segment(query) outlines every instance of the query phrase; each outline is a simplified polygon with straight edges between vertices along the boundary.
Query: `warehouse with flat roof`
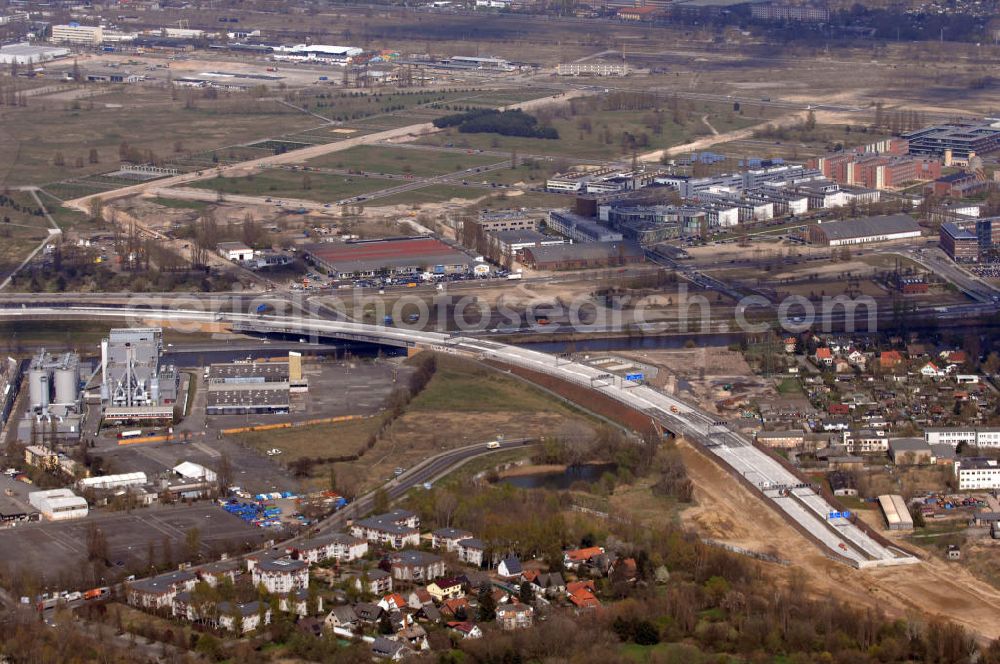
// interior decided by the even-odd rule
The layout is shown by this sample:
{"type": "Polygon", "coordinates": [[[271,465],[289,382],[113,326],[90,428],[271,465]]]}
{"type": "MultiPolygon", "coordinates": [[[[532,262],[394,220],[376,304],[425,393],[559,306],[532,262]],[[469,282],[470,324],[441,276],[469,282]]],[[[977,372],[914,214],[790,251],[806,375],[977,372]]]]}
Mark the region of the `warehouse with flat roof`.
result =
{"type": "Polygon", "coordinates": [[[889,529],[892,530],[912,530],[914,526],[913,521],[905,502],[901,496],[896,494],[882,495],[878,497],[878,502],[889,529]]]}
{"type": "Polygon", "coordinates": [[[908,214],[896,214],[869,217],[851,220],[823,222],[809,228],[811,243],[834,247],[896,240],[920,237],[922,231],[918,223],[908,214]]]}
{"type": "Polygon", "coordinates": [[[343,243],[323,243],[310,245],[303,249],[308,259],[334,276],[353,278],[381,275],[415,275],[425,272],[442,275],[464,273],[471,268],[473,261],[468,255],[434,238],[427,236],[418,236],[354,241],[343,243]]]}

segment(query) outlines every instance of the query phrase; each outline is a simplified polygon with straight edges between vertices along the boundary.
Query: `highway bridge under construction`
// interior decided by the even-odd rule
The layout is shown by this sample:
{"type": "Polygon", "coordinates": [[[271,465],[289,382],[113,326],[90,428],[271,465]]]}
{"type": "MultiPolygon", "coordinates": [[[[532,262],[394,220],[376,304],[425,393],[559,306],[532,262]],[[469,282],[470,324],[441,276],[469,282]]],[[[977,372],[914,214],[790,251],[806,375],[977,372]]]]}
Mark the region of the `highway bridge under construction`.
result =
{"type": "Polygon", "coordinates": [[[492,363],[526,369],[596,392],[649,417],[665,430],[686,438],[714,456],[743,482],[764,497],[794,526],[832,558],[857,568],[913,564],[920,562],[915,556],[894,546],[841,511],[798,475],[710,414],[690,404],[646,386],[564,358],[493,341],[462,336],[304,317],[299,318],[167,309],[135,309],[108,307],[49,307],[24,305],[20,308],[0,309],[0,321],[51,319],[69,321],[106,320],[112,327],[141,320],[143,325],[212,325],[259,333],[294,333],[306,336],[333,339],[363,339],[413,350],[427,349],[467,356],[492,363]]]}

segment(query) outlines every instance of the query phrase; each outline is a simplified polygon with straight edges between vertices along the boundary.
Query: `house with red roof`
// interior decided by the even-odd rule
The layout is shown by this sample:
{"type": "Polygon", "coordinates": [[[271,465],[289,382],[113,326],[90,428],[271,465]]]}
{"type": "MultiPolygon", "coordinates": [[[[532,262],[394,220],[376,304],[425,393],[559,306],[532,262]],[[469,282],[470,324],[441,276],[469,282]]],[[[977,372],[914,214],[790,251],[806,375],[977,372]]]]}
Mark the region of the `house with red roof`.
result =
{"type": "Polygon", "coordinates": [[[585,548],[564,551],[564,565],[569,569],[575,569],[584,564],[588,564],[593,559],[604,554],[604,549],[601,547],[589,547],[585,548]]]}

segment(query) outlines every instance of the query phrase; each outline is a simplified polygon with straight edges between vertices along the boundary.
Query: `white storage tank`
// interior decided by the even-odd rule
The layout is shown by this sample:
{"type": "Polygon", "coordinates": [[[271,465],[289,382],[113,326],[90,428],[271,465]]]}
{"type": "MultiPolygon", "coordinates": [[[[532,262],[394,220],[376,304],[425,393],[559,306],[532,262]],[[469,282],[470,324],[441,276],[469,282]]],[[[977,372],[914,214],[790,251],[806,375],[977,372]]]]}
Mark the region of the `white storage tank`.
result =
{"type": "Polygon", "coordinates": [[[78,398],[78,368],[71,366],[57,369],[54,374],[55,390],[55,403],[64,404],[68,404],[75,403],[78,398]]]}
{"type": "Polygon", "coordinates": [[[44,408],[48,406],[50,401],[49,372],[43,368],[33,368],[29,370],[29,388],[30,404],[32,408],[44,408]]]}

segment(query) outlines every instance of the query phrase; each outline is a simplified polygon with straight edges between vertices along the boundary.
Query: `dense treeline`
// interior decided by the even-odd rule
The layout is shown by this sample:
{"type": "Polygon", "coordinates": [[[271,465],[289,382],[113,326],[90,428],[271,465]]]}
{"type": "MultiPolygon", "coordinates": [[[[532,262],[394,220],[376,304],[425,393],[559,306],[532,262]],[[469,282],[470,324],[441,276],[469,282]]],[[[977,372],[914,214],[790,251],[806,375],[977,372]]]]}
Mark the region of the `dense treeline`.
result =
{"type": "Polygon", "coordinates": [[[457,127],[460,133],[495,133],[506,136],[512,136],[551,139],[559,139],[559,134],[553,127],[545,126],[540,126],[537,118],[520,110],[499,111],[491,109],[477,109],[468,112],[448,115],[433,120],[435,127],[440,128],[457,127]]]}

